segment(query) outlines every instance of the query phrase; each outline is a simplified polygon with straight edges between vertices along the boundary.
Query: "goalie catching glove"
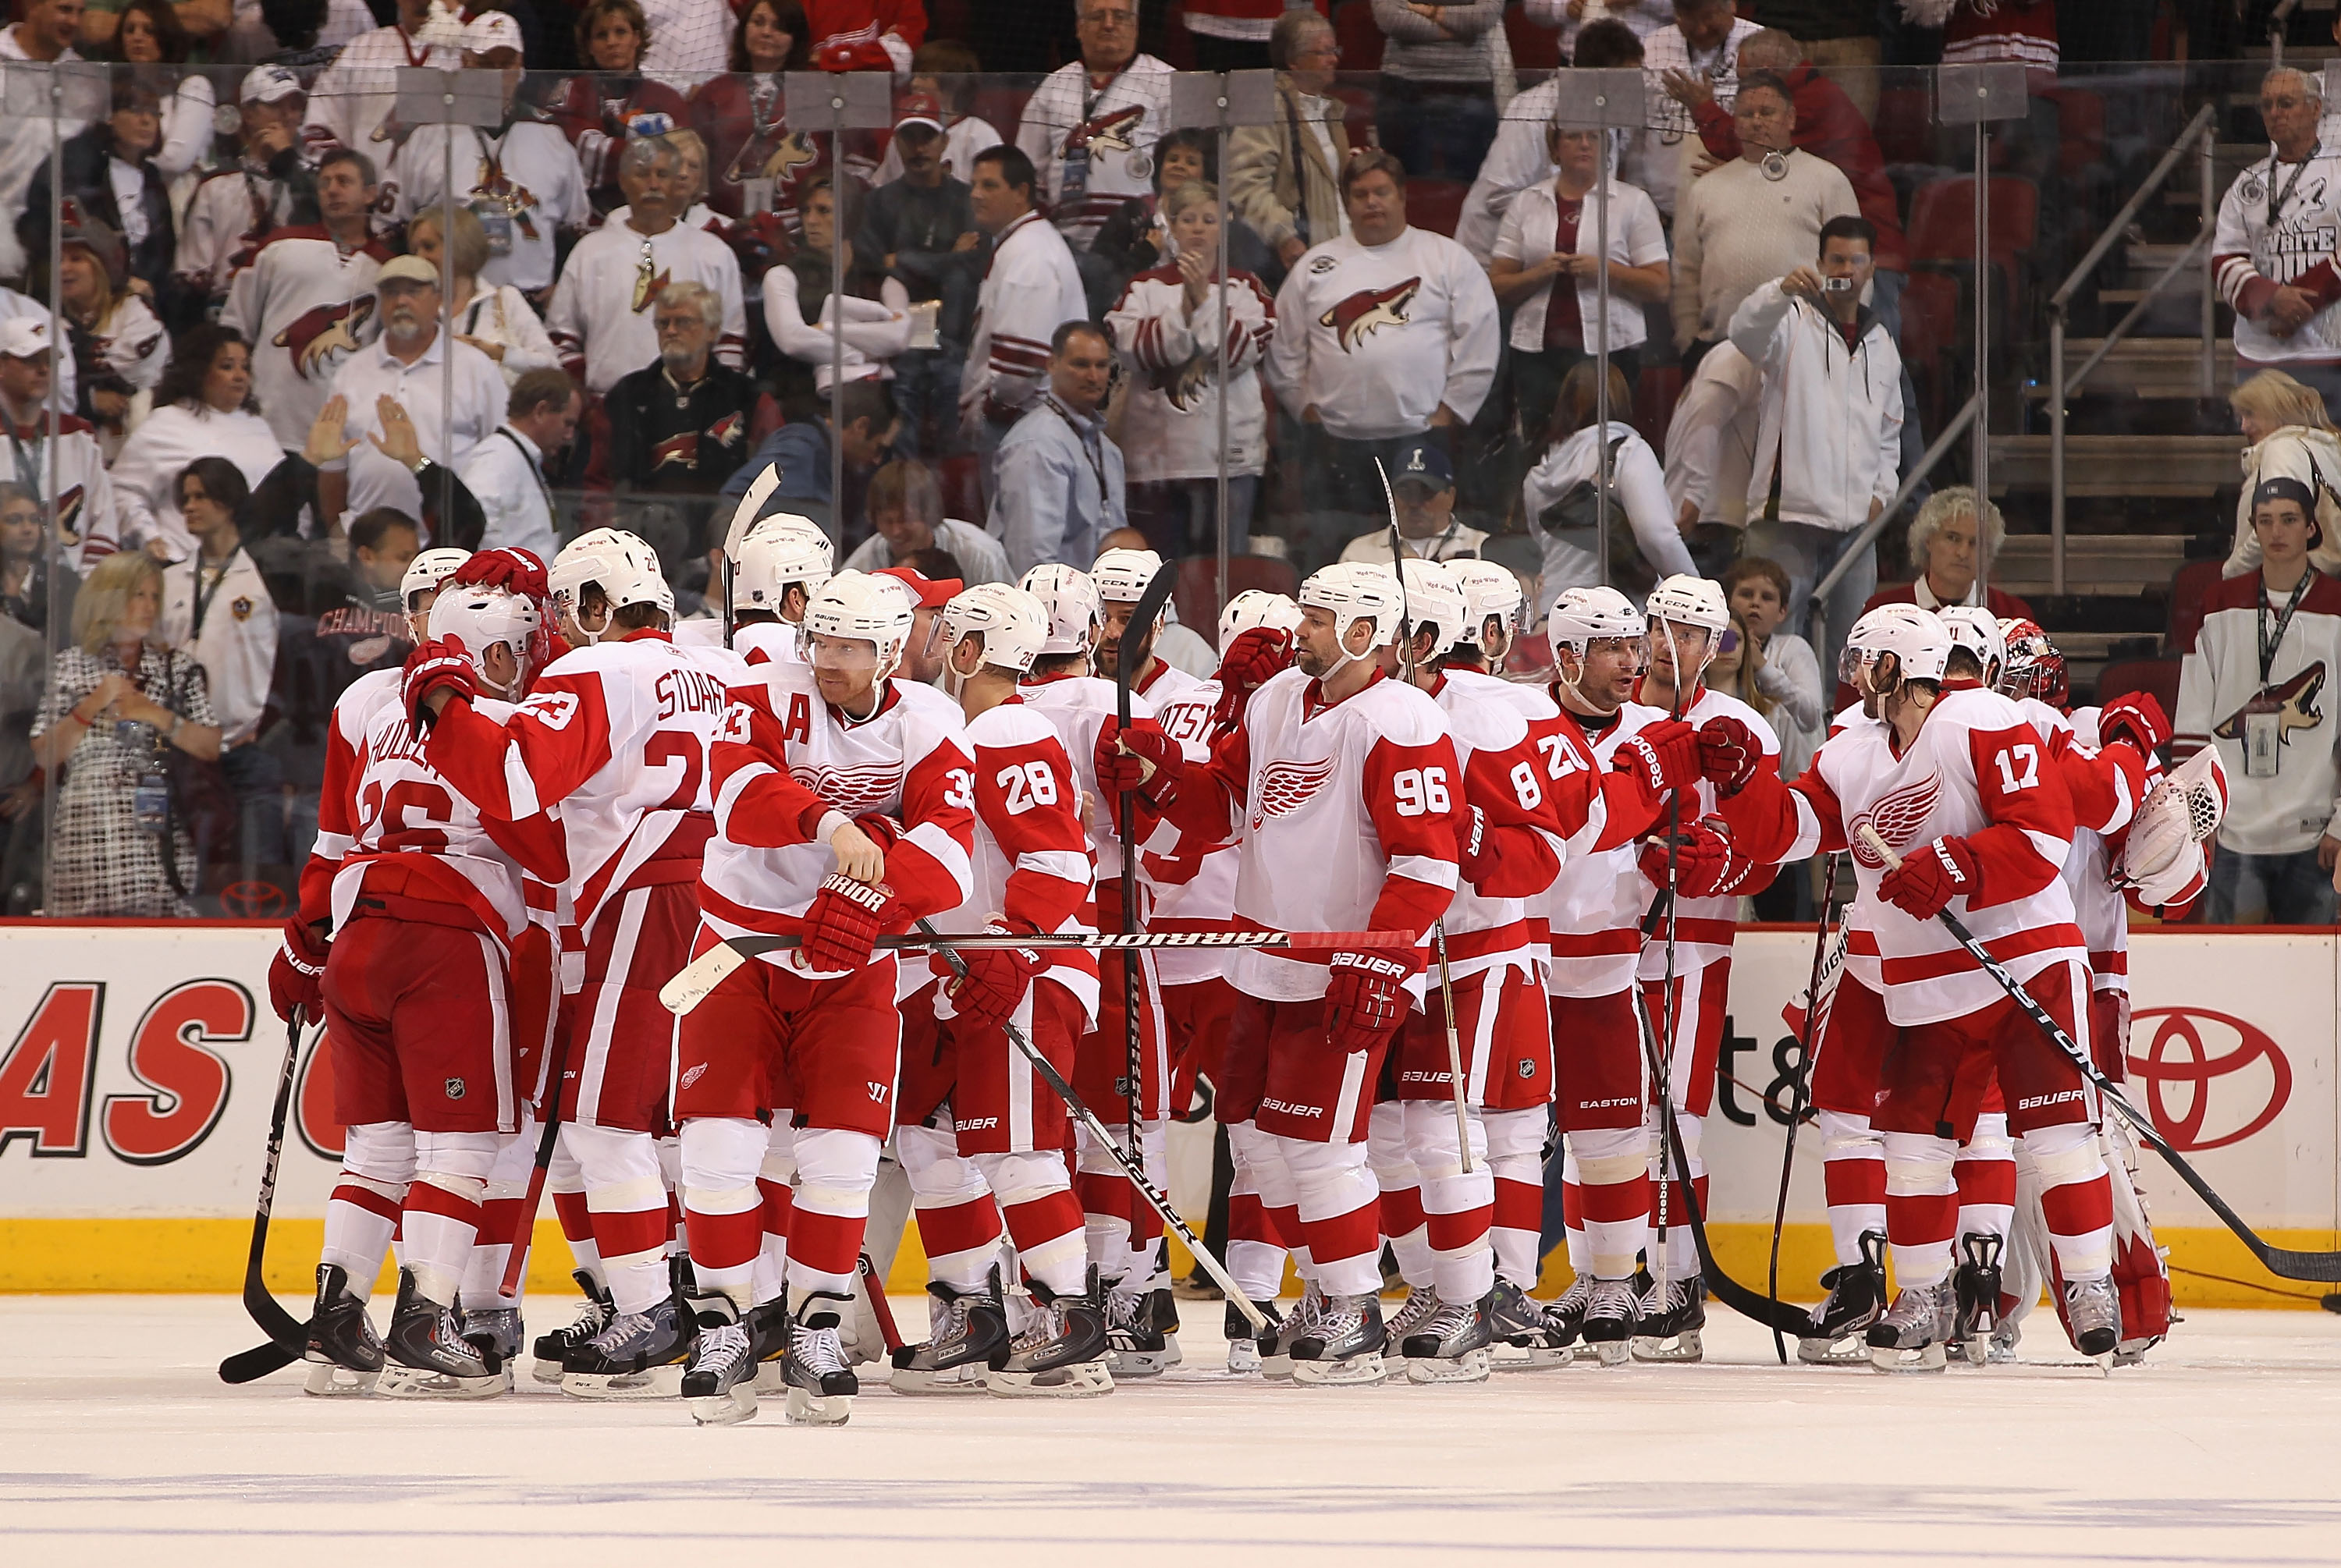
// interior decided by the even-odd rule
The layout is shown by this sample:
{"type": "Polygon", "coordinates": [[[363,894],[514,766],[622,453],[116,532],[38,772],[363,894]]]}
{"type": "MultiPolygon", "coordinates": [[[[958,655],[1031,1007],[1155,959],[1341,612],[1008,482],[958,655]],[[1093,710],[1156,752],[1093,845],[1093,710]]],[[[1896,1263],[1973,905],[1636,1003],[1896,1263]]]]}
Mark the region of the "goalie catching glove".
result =
{"type": "Polygon", "coordinates": [[[1350,1055],[1379,1047],[1395,1032],[1412,1006],[1405,983],[1421,970],[1426,958],[1420,947],[1404,948],[1344,949],[1333,953],[1330,962],[1330,979],[1324,1001],[1330,1045],[1337,1050],[1350,1055]]]}
{"type": "Polygon", "coordinates": [[[2164,778],[2147,795],[2128,829],[2112,878],[2142,908],[2165,909],[2188,906],[2202,891],[2207,874],[2202,844],[2216,831],[2226,808],[2226,780],[2216,752],[2206,747],[2164,778]]]}

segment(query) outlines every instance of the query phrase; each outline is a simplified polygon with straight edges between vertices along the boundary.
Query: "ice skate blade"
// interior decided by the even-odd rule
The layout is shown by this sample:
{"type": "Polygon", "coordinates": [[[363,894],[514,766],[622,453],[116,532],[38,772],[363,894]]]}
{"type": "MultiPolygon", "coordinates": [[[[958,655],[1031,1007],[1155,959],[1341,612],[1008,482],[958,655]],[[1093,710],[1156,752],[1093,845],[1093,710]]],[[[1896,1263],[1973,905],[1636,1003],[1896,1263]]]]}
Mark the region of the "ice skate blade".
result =
{"type": "Polygon", "coordinates": [[[978,1361],[939,1371],[900,1367],[891,1370],[887,1384],[893,1393],[909,1396],[961,1396],[984,1394],[989,1372],[984,1363],[978,1361]]]}
{"type": "Polygon", "coordinates": [[[1225,1369],[1230,1376],[1250,1376],[1261,1374],[1263,1364],[1255,1342],[1248,1340],[1239,1340],[1230,1344],[1225,1369]]]}
{"type": "Polygon", "coordinates": [[[607,1374],[564,1373],[561,1385],[563,1394],[585,1400],[619,1401],[679,1398],[683,1365],[677,1363],[637,1373],[607,1374]]]}
{"type": "Polygon", "coordinates": [[[1370,1386],[1382,1383],[1389,1376],[1389,1369],[1382,1355],[1379,1351],[1336,1361],[1294,1361],[1291,1379],[1297,1385],[1315,1387],[1350,1386],[1370,1386]]]}
{"type": "Polygon", "coordinates": [[[540,1357],[531,1357],[531,1381],[557,1389],[561,1385],[564,1374],[561,1361],[540,1357]]]}
{"type": "Polygon", "coordinates": [[[1485,1347],[1470,1351],[1457,1358],[1408,1357],[1405,1363],[1406,1380],[1418,1384],[1476,1384],[1485,1382],[1489,1375],[1492,1359],[1489,1350],[1485,1347]]]}
{"type": "Polygon", "coordinates": [[[1989,1365],[1990,1345],[1987,1338],[1970,1338],[1957,1342],[1955,1347],[1960,1360],[1967,1366],[1979,1368],[1989,1365]]]}
{"type": "Polygon", "coordinates": [[[1574,1347],[1523,1346],[1500,1343],[1489,1348],[1491,1373],[1510,1373],[1555,1369],[1570,1365],[1576,1358],[1574,1347]]]}
{"type": "Polygon", "coordinates": [[[1908,1350],[1888,1346],[1871,1346],[1869,1354],[1872,1366],[1878,1372],[1887,1374],[1938,1373],[1948,1369],[1947,1347],[1938,1343],[1908,1350]]]}
{"type": "Polygon", "coordinates": [[[1112,1393],[1116,1385],[1114,1376],[1103,1359],[1077,1363],[1037,1373],[999,1372],[988,1374],[985,1385],[990,1394],[1003,1398],[1090,1398],[1112,1393]]]}
{"type": "Polygon", "coordinates": [[[1124,1381],[1137,1381],[1157,1377],[1183,1359],[1173,1345],[1163,1351],[1137,1351],[1113,1350],[1109,1352],[1108,1358],[1113,1377],[1124,1381]]]}
{"type": "Polygon", "coordinates": [[[689,1398],[687,1402],[695,1424],[701,1427],[738,1424],[752,1418],[758,1411],[758,1401],[752,1381],[735,1384],[724,1394],[689,1398]]]}
{"type": "Polygon", "coordinates": [[[1799,1362],[1806,1365],[1828,1366],[1860,1366],[1870,1365],[1870,1350],[1862,1335],[1865,1330],[1854,1330],[1834,1340],[1814,1337],[1798,1339],[1797,1355],[1799,1362]]]}
{"type": "Polygon", "coordinates": [[[1995,1341],[1989,1346],[1987,1356],[1987,1365],[2015,1365],[2018,1359],[2015,1345],[1995,1341]]]}
{"type": "Polygon", "coordinates": [[[392,1362],[386,1364],[374,1384],[374,1394],[380,1397],[424,1400],[473,1400],[495,1397],[511,1391],[513,1383],[509,1368],[484,1376],[470,1377],[452,1374],[431,1368],[416,1368],[392,1362]]]}
{"type": "Polygon", "coordinates": [[[787,1391],[784,1414],[788,1424],[793,1425],[835,1426],[848,1424],[853,1399],[852,1395],[822,1395],[792,1385],[787,1391]]]}
{"type": "Polygon", "coordinates": [[[1630,1341],[1621,1340],[1593,1342],[1598,1365],[1607,1370],[1629,1365],[1632,1360],[1630,1341]]]}
{"type": "Polygon", "coordinates": [[[374,1393],[380,1374],[344,1367],[332,1362],[310,1362],[303,1391],[305,1394],[323,1397],[348,1397],[368,1395],[374,1393]]]}
{"type": "Polygon", "coordinates": [[[1288,1353],[1260,1356],[1258,1368],[1262,1376],[1269,1380],[1290,1380],[1293,1374],[1294,1360],[1288,1353]]]}
{"type": "Polygon", "coordinates": [[[1667,1339],[1637,1335],[1631,1342],[1631,1355],[1635,1360],[1657,1364],[1694,1364],[1703,1360],[1703,1345],[1699,1331],[1692,1330],[1667,1339]]]}

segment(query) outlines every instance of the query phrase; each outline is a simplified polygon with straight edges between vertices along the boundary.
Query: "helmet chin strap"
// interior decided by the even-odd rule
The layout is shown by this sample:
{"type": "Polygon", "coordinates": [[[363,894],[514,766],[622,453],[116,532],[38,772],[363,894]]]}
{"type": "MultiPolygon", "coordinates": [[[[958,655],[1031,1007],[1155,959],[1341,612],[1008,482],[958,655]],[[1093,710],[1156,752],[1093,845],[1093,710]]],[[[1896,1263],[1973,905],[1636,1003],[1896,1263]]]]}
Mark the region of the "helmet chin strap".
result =
{"type": "Polygon", "coordinates": [[[1320,684],[1339,673],[1348,663],[1359,661],[1378,650],[1370,647],[1365,653],[1351,653],[1347,648],[1347,633],[1361,620],[1371,619],[1364,616],[1351,616],[1340,628],[1336,638],[1337,651],[1340,657],[1318,678],[1320,684]]]}

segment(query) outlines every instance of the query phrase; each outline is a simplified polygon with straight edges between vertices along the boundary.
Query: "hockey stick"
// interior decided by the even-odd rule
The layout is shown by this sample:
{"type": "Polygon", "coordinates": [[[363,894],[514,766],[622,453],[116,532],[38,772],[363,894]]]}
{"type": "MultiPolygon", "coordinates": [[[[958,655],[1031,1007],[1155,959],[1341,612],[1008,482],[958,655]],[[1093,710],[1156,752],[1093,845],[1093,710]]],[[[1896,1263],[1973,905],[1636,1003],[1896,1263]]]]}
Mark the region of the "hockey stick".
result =
{"type": "MultiPolygon", "coordinates": [[[[1947,908],[1936,917],[1984,970],[2068,1058],[2107,1104],[2157,1153],[2269,1272],[2285,1278],[2318,1283],[2341,1282],[2341,1251],[2314,1252],[2276,1247],[2261,1238],[2127,1098],[2078,1045],[1947,908]]],[[[1856,830],[1890,870],[1903,862],[1865,822],[1856,830]]]]}
{"type": "MultiPolygon", "coordinates": [[[[1812,1070],[1814,1045],[1818,1036],[1820,1017],[1824,1010],[1821,991],[1829,955],[1828,937],[1838,859],[1833,853],[1827,859],[1821,910],[1817,926],[1813,962],[1807,995],[1808,1002],[1801,1037],[1798,1067],[1791,1089],[1791,1103],[1768,1255],[1767,1295],[1778,1301],[1779,1256],[1798,1128],[1803,1114],[1812,1070]]],[[[1772,1330],[1777,1355],[1781,1365],[1788,1365],[1785,1337],[1777,1323],[1772,1330]]]]}
{"type": "MultiPolygon", "coordinates": [[[[550,1065],[544,1120],[528,1184],[526,1196],[512,1237],[507,1265],[500,1285],[500,1295],[508,1300],[518,1293],[533,1241],[534,1226],[561,1127],[560,1107],[569,1038],[564,1035],[550,1065]]],[[[559,981],[556,970],[554,1005],[557,1015],[559,981]]]]}
{"type": "MultiPolygon", "coordinates": [[[[1234,1283],[1220,1261],[1175,1210],[1166,1195],[1156,1188],[1145,1175],[1141,1158],[1114,1143],[1108,1129],[1058,1070],[1013,1022],[1003,1020],[1001,1027],[1010,1041],[1119,1166],[1149,1203],[1159,1213],[1231,1304],[1235,1305],[1257,1333],[1265,1333],[1270,1326],[1266,1316],[1234,1283]]],[[[968,973],[964,962],[953,947],[939,945],[935,948],[956,978],[964,978],[968,973]]],[[[931,935],[932,928],[923,919],[918,923],[931,935]]]]}
{"type": "MultiPolygon", "coordinates": [[[[1174,589],[1178,567],[1167,562],[1160,567],[1132,608],[1117,645],[1115,679],[1118,727],[1126,730],[1132,724],[1132,689],[1138,671],[1151,656],[1153,629],[1174,589]]],[[[1125,1028],[1126,1072],[1121,1088],[1125,1103],[1127,1133],[1132,1148],[1139,1147],[1143,1065],[1141,970],[1142,960],[1126,952],[1121,961],[1125,1028]]],[[[1138,847],[1132,829],[1135,790],[1121,789],[1116,827],[1121,848],[1121,904],[1122,933],[1139,933],[1138,847]]]]}
{"type": "MultiPolygon", "coordinates": [[[[275,1185],[298,1061],[302,1033],[306,1021],[304,1009],[296,1006],[289,1022],[287,1044],[274,1102],[242,1295],[247,1312],[271,1342],[270,1349],[284,1354],[285,1365],[306,1353],[307,1326],[286,1312],[269,1291],[264,1282],[264,1256],[275,1185]]],[[[224,1381],[245,1381],[228,1375],[231,1365],[262,1355],[255,1350],[228,1358],[220,1370],[224,1381]]]]}
{"type": "MultiPolygon", "coordinates": [[[[881,937],[874,945],[881,950],[1018,948],[1075,948],[1106,950],[1136,948],[1277,948],[1298,950],[1344,948],[1413,948],[1419,938],[1407,931],[1326,932],[1217,931],[1206,932],[1100,934],[1078,933],[972,933],[936,937],[923,935],[881,937]]],[[[761,935],[726,938],[679,971],[658,993],[662,1004],[677,1015],[689,1013],[744,963],[768,953],[802,946],[801,935],[761,935]]]]}
{"type": "Polygon", "coordinates": [[[889,1356],[905,1347],[901,1335],[885,1293],[883,1283],[879,1277],[872,1259],[865,1250],[859,1256],[859,1270],[872,1315],[878,1325],[889,1356]]]}

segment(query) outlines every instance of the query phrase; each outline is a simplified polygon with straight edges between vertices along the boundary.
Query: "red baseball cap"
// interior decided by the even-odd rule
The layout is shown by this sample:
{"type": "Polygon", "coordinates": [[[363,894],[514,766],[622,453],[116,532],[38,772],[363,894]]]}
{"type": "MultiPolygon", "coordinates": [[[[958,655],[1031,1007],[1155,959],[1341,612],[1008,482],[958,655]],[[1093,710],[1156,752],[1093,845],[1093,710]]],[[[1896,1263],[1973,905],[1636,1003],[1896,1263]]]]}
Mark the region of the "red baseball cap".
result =
{"type": "Polygon", "coordinates": [[[892,127],[898,130],[911,124],[925,125],[940,134],[945,131],[941,104],[933,94],[914,93],[904,94],[897,99],[892,127]]]}
{"type": "Polygon", "coordinates": [[[874,575],[884,575],[901,581],[910,590],[918,608],[939,609],[948,604],[965,586],[960,579],[931,580],[914,569],[907,567],[890,567],[880,571],[874,575]]]}

